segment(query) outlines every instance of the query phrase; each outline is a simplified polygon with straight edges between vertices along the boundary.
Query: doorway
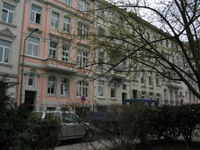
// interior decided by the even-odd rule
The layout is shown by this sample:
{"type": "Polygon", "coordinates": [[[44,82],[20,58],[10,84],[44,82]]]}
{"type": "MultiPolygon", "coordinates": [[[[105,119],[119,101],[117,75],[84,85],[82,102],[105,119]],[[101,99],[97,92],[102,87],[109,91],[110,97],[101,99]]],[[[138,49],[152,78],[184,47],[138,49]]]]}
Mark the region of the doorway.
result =
{"type": "Polygon", "coordinates": [[[36,91],[25,91],[25,99],[24,104],[27,106],[28,110],[33,111],[35,109],[35,105],[36,91]]]}
{"type": "Polygon", "coordinates": [[[133,98],[137,98],[137,90],[133,90],[133,98]]]}

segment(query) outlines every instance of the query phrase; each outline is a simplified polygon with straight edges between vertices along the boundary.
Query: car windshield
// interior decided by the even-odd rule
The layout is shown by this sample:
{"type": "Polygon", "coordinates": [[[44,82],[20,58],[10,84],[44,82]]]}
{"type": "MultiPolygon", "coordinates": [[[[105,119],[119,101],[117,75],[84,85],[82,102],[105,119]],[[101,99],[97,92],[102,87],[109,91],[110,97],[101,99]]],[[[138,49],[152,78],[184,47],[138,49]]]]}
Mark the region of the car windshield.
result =
{"type": "Polygon", "coordinates": [[[71,113],[63,113],[62,115],[62,119],[63,123],[76,123],[80,121],[80,120],[75,114],[71,113]]]}

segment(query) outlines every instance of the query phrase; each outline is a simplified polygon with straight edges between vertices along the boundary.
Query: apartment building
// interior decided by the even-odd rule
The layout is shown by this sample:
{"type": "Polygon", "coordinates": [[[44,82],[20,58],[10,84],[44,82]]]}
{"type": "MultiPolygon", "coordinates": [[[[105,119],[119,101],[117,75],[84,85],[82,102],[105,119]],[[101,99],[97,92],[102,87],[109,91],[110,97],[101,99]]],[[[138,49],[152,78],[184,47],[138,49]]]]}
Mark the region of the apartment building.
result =
{"type": "MultiPolygon", "coordinates": [[[[157,101],[159,105],[177,105],[197,102],[197,99],[191,93],[183,82],[179,82],[167,80],[146,66],[137,64],[133,65],[134,61],[128,59],[123,63],[133,66],[133,70],[127,74],[113,71],[106,72],[107,66],[102,64],[109,62],[114,57],[111,55],[109,56],[107,51],[99,46],[100,48],[96,50],[96,60],[99,64],[95,71],[97,78],[100,74],[100,78],[94,82],[95,88],[95,102],[99,104],[105,105],[110,104],[119,104],[123,103],[123,99],[131,98],[148,99],[152,99],[157,101]],[[112,99],[112,96],[115,91],[118,91],[114,99],[112,99]]],[[[107,3],[104,1],[98,0],[95,4],[97,10],[95,14],[96,14],[96,22],[95,27],[97,36],[104,37],[104,34],[109,37],[114,37],[112,38],[116,40],[109,39],[105,39],[115,43],[118,38],[122,38],[122,43],[123,43],[123,31],[125,33],[125,37],[128,38],[127,34],[131,37],[135,36],[135,45],[141,46],[141,41],[137,40],[137,35],[139,31],[143,38],[149,41],[155,41],[159,39],[164,39],[153,44],[156,48],[166,53],[166,58],[170,60],[170,61],[179,65],[183,65],[183,60],[175,51],[179,48],[175,41],[170,40],[170,35],[165,33],[161,30],[139,17],[132,13],[128,24],[123,17],[129,17],[125,14],[121,18],[117,11],[123,11],[120,13],[127,13],[126,10],[121,9],[107,9],[112,7],[112,5],[107,3]],[[115,38],[115,34],[119,34],[119,37],[115,38]]],[[[123,49],[124,44],[121,43],[122,47],[119,46],[118,51],[115,47],[116,52],[111,53],[120,53],[121,49],[123,49]]],[[[100,42],[100,44],[107,44],[112,48],[112,44],[100,42]]],[[[117,59],[113,62],[118,63],[117,59]]],[[[122,72],[125,70],[121,67],[122,72]]],[[[130,38],[133,43],[134,40],[130,38]]],[[[112,68],[115,70],[117,67],[112,68]]],[[[120,67],[121,64],[117,65],[120,67]]],[[[110,48],[111,52],[113,50],[110,48]]],[[[130,51],[126,52],[129,53],[130,51]]]]}
{"type": "MultiPolygon", "coordinates": [[[[124,99],[126,99],[130,98],[130,93],[129,95],[130,87],[129,77],[127,73],[119,72],[115,70],[118,69],[123,69],[123,68],[126,64],[123,62],[121,63],[117,66],[112,69],[109,69],[113,67],[112,66],[108,64],[113,64],[117,62],[117,61],[121,59],[117,56],[115,56],[111,57],[107,52],[105,49],[102,49],[98,47],[96,50],[96,54],[95,61],[98,65],[95,66],[94,71],[94,101],[94,105],[98,110],[98,107],[106,105],[120,105],[122,104],[124,99]]],[[[110,21],[105,21],[105,19],[111,20],[114,19],[111,12],[103,7],[101,7],[101,1],[95,1],[95,29],[97,37],[97,38],[109,34],[110,31],[108,30],[112,25],[113,24],[108,22],[110,21]]],[[[113,53],[118,53],[117,51],[113,53]]],[[[102,37],[102,41],[104,40],[102,37]]]]}
{"type": "MultiPolygon", "coordinates": [[[[20,48],[20,40],[21,30],[23,15],[23,4],[24,0],[1,0],[0,3],[0,54],[0,78],[9,82],[18,83],[18,77],[17,79],[18,69],[19,54],[20,48]]],[[[7,94],[11,96],[14,99],[16,95],[16,86],[13,86],[7,90],[7,94]]]]}
{"type": "Polygon", "coordinates": [[[89,33],[92,32],[93,26],[91,21],[94,14],[88,11],[93,7],[92,1],[88,0],[33,0],[31,1],[25,1],[23,26],[22,37],[22,45],[25,45],[21,49],[21,56],[23,61],[20,68],[20,81],[22,85],[18,93],[18,103],[20,104],[24,103],[29,106],[33,110],[38,110],[45,109],[49,110],[62,109],[73,109],[68,107],[72,107],[81,105],[92,106],[94,100],[93,83],[91,79],[92,71],[87,65],[93,61],[92,56],[93,54],[90,42],[90,37],[89,33]]]}

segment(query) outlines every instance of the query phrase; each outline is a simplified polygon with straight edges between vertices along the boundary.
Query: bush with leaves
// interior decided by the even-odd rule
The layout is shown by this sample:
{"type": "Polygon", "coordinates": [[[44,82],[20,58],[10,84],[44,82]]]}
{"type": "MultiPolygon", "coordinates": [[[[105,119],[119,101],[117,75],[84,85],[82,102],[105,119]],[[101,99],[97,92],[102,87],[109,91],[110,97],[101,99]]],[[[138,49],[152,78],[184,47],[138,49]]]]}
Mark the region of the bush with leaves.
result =
{"type": "Polygon", "coordinates": [[[24,143],[29,143],[25,146],[31,150],[42,150],[40,149],[49,150],[53,150],[57,144],[59,139],[60,127],[60,123],[57,118],[54,117],[56,116],[50,115],[47,116],[49,117],[41,118],[41,116],[33,115],[34,116],[30,117],[28,123],[28,127],[24,133],[23,140],[24,138],[24,143]]]}
{"type": "Polygon", "coordinates": [[[10,99],[10,97],[6,94],[6,90],[10,87],[16,84],[14,83],[7,82],[0,80],[0,135],[0,140],[1,150],[20,150],[25,149],[36,150],[42,149],[42,147],[46,150],[50,149],[54,149],[58,139],[58,136],[60,127],[58,121],[50,117],[43,120],[44,119],[38,118],[30,118],[29,116],[30,112],[25,105],[22,105],[18,107],[15,105],[14,101],[10,99]]]}
{"type": "Polygon", "coordinates": [[[149,118],[151,130],[151,134],[156,136],[157,138],[164,137],[166,141],[167,140],[175,140],[182,135],[186,142],[188,143],[192,142],[192,140],[195,128],[200,124],[200,105],[184,105],[180,106],[166,106],[162,107],[157,110],[150,110],[148,119],[149,118]]]}
{"type": "Polygon", "coordinates": [[[109,144],[107,145],[115,148],[115,149],[126,150],[131,150],[133,149],[136,142],[142,138],[144,138],[142,140],[146,137],[147,133],[146,135],[147,128],[144,121],[145,121],[144,115],[146,111],[146,106],[140,103],[134,103],[136,104],[128,105],[123,105],[125,106],[117,105],[110,106],[106,109],[104,109],[103,116],[99,118],[99,121],[96,117],[93,122],[95,123],[96,127],[100,129],[101,130],[100,134],[100,138],[105,140],[109,144]]]}

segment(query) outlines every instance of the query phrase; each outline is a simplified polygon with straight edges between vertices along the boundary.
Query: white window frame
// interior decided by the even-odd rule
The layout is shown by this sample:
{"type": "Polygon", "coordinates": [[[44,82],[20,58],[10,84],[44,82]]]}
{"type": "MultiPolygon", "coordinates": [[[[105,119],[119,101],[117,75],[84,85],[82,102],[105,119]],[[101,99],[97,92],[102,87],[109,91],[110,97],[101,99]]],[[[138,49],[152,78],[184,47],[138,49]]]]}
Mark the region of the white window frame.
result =
{"type": "Polygon", "coordinates": [[[55,29],[58,29],[59,27],[59,13],[53,12],[52,11],[51,18],[51,27],[55,29]]]}
{"type": "Polygon", "coordinates": [[[57,56],[58,42],[54,41],[50,41],[49,46],[49,57],[52,58],[56,58],[57,56]],[[56,47],[52,47],[51,44],[51,42],[54,42],[55,45],[56,43],[56,47]]]}
{"type": "Polygon", "coordinates": [[[49,75],[48,80],[47,93],[50,95],[55,95],[56,93],[56,77],[54,76],[50,76],[49,75]],[[52,78],[54,80],[49,80],[52,78]]]}
{"type": "Polygon", "coordinates": [[[71,18],[69,17],[64,17],[63,24],[63,31],[69,33],[70,33],[71,23],[71,18]]]}
{"type": "Polygon", "coordinates": [[[85,96],[87,99],[89,92],[88,94],[89,90],[89,83],[86,81],[77,81],[77,97],[85,96]]]}
{"type": "Polygon", "coordinates": [[[8,3],[3,3],[3,7],[2,12],[1,20],[4,22],[11,24],[13,23],[14,13],[15,6],[12,5],[8,3]],[[5,5],[9,5],[13,7],[13,10],[5,8],[4,4],[5,5]],[[6,12],[6,20],[3,20],[3,16],[5,10],[6,12]],[[11,22],[9,22],[10,18],[11,16],[11,22]]]}
{"type": "Polygon", "coordinates": [[[62,78],[61,81],[61,96],[68,97],[69,95],[69,80],[66,78],[62,78]]]}
{"type": "Polygon", "coordinates": [[[0,40],[0,53],[2,53],[1,59],[0,57],[0,63],[4,63],[8,64],[9,62],[10,52],[11,46],[11,42],[5,40],[0,40]],[[7,42],[6,43],[5,45],[1,44],[1,41],[3,42],[7,42]],[[7,58],[6,57],[6,53],[8,55],[7,58]],[[4,59],[8,59],[6,60],[4,59]],[[2,49],[2,52],[1,51],[2,49]]]}
{"type": "Polygon", "coordinates": [[[70,44],[68,43],[63,43],[62,52],[62,61],[64,61],[69,62],[70,48],[70,44]]]}
{"type": "Polygon", "coordinates": [[[40,39],[39,38],[31,37],[30,37],[28,41],[28,48],[27,55],[32,56],[38,57],[39,56],[40,46],[40,39]],[[37,42],[35,42],[29,40],[34,39],[38,40],[38,44],[37,42]],[[29,49],[30,47],[31,45],[31,49],[29,49]]]}
{"type": "Polygon", "coordinates": [[[41,23],[41,18],[42,14],[41,11],[42,13],[42,8],[36,5],[32,5],[31,8],[31,14],[30,19],[31,23],[39,24],[41,23]],[[41,10],[39,11],[33,10],[33,7],[35,7],[39,9],[41,10]],[[39,21],[39,23],[37,22],[37,18],[38,14],[40,16],[39,21]]]}
{"type": "Polygon", "coordinates": [[[88,63],[88,60],[89,56],[88,58],[89,53],[85,51],[80,51],[82,50],[78,51],[77,58],[77,65],[80,67],[86,67],[88,63]]]}
{"type": "Polygon", "coordinates": [[[103,80],[99,80],[98,83],[98,96],[100,97],[104,97],[104,96],[105,82],[103,80]]]}
{"type": "Polygon", "coordinates": [[[78,22],[78,36],[84,38],[84,39],[88,39],[89,31],[89,25],[85,23],[81,22],[78,22]]]}

